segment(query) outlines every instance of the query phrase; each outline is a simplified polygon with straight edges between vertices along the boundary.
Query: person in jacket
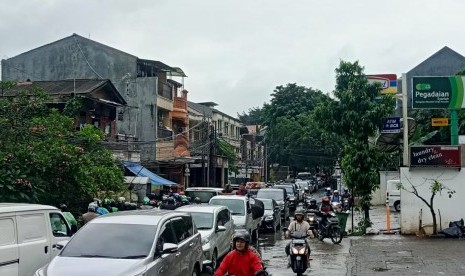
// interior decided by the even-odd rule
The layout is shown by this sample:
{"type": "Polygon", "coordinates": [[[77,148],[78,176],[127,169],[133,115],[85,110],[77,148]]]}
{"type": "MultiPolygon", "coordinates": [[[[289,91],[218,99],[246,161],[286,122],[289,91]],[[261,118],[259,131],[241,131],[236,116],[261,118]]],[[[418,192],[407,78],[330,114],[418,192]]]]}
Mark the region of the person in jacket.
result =
{"type": "Polygon", "coordinates": [[[91,220],[99,216],[98,212],[97,214],[97,209],[98,207],[96,203],[93,202],[88,205],[88,212],[84,213],[82,216],[82,224],[84,225],[91,220]]]}
{"type": "Polygon", "coordinates": [[[219,267],[216,271],[214,275],[217,276],[231,275],[240,276],[246,276],[255,275],[259,272],[263,270],[263,267],[260,259],[249,247],[250,241],[251,239],[249,233],[239,232],[234,236],[233,241],[233,251],[229,252],[224,258],[219,267]]]}

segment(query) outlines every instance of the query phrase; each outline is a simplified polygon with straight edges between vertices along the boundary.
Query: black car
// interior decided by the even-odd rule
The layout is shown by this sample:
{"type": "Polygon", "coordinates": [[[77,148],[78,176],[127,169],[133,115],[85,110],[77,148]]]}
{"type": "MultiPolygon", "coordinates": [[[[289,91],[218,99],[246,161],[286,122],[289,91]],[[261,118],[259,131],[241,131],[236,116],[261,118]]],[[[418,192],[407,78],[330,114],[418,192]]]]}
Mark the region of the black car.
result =
{"type": "Polygon", "coordinates": [[[287,184],[283,184],[279,185],[275,185],[274,188],[276,188],[285,189],[287,193],[288,197],[287,199],[289,203],[289,209],[294,210],[297,208],[298,201],[298,197],[296,195],[296,191],[293,185],[292,184],[286,185],[287,184]]]}
{"type": "Polygon", "coordinates": [[[289,202],[285,199],[287,198],[287,194],[286,190],[281,188],[277,189],[273,188],[261,188],[257,193],[257,198],[274,199],[276,202],[280,210],[282,219],[287,220],[289,217],[289,202]]]}
{"type": "Polygon", "coordinates": [[[281,221],[280,208],[275,200],[274,199],[256,198],[263,202],[265,211],[264,212],[264,216],[263,214],[261,225],[260,223],[261,230],[268,230],[274,232],[275,232],[280,229],[281,221]]]}

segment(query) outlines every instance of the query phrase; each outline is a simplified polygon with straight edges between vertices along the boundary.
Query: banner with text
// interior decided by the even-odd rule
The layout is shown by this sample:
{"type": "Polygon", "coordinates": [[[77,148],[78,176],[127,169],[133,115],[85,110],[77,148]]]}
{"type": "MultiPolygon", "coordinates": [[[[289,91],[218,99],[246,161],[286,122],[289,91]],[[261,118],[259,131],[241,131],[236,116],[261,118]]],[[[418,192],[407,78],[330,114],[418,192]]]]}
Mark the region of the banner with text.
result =
{"type": "Polygon", "coordinates": [[[461,168],[461,150],[460,146],[412,146],[410,149],[410,167],[440,167],[461,168]]]}
{"type": "Polygon", "coordinates": [[[464,84],[465,76],[454,76],[450,77],[413,77],[412,80],[413,91],[412,96],[412,108],[425,109],[458,109],[465,108],[464,97],[464,84]]]}

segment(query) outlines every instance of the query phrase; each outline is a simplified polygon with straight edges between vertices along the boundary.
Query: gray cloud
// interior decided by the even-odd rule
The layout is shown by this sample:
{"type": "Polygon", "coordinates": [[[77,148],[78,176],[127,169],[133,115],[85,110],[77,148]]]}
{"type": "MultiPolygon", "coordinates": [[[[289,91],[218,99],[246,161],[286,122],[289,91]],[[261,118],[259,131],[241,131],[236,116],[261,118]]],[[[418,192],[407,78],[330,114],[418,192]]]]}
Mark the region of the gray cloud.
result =
{"type": "Polygon", "coordinates": [[[330,92],[334,86],[334,71],[340,60],[359,60],[368,73],[402,73],[412,68],[445,45],[465,54],[465,41],[461,37],[461,14],[465,7],[465,2],[452,0],[436,1],[412,0],[406,1],[394,0],[389,2],[368,0],[347,1],[339,0],[327,1],[299,0],[289,1],[267,0],[250,1],[244,0],[165,0],[147,1],[83,0],[79,1],[39,0],[4,0],[0,12],[0,58],[7,58],[76,33],[143,58],[159,60],[171,65],[183,68],[189,77],[185,81],[191,101],[216,101],[220,109],[232,115],[269,100],[269,95],[276,86],[292,82],[330,92]]]}

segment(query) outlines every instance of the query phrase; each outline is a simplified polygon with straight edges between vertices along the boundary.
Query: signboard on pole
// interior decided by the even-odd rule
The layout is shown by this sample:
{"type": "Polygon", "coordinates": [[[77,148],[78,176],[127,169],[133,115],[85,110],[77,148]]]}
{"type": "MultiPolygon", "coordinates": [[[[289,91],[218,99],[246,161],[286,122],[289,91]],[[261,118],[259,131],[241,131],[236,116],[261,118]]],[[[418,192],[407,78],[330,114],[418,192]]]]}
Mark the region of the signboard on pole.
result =
{"type": "Polygon", "coordinates": [[[447,126],[449,125],[448,118],[432,118],[432,126],[447,126]]]}
{"type": "Polygon", "coordinates": [[[412,146],[410,149],[410,167],[438,167],[461,168],[461,150],[460,146],[412,146]]]}
{"type": "Polygon", "coordinates": [[[389,117],[391,118],[386,118],[384,119],[381,131],[381,133],[400,133],[401,126],[400,121],[400,117],[389,117]]]}
{"type": "Polygon", "coordinates": [[[458,109],[465,108],[464,95],[464,84],[465,76],[453,76],[449,77],[413,77],[412,80],[413,89],[412,98],[412,108],[423,109],[458,109]]]}
{"type": "Polygon", "coordinates": [[[369,83],[378,83],[380,84],[382,89],[381,89],[380,93],[383,94],[397,94],[397,75],[395,74],[377,74],[375,75],[366,75],[367,78],[369,83]]]}

